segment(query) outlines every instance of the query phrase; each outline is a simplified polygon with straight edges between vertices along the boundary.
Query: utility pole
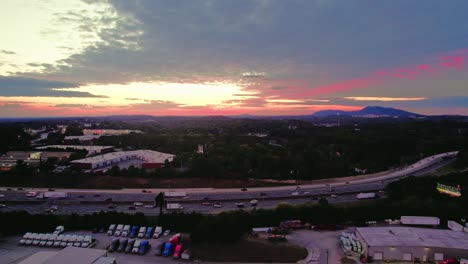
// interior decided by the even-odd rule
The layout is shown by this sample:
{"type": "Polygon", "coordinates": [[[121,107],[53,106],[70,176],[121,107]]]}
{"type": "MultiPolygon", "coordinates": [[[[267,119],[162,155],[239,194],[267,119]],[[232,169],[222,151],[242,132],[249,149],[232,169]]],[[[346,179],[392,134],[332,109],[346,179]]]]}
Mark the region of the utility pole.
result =
{"type": "Polygon", "coordinates": [[[328,250],[326,250],[326,264],[328,264],[328,257],[329,253],[328,255],[328,250]]]}

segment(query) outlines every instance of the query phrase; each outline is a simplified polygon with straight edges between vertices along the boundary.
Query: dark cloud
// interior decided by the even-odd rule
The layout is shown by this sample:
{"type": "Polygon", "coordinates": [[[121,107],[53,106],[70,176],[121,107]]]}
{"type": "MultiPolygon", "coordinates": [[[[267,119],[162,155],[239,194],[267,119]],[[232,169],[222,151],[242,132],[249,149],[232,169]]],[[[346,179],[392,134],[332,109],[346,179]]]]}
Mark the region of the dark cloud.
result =
{"type": "Polygon", "coordinates": [[[17,54],[16,53],[12,51],[4,50],[0,50],[0,54],[13,55],[17,54]]]}
{"type": "Polygon", "coordinates": [[[56,81],[52,81],[30,78],[20,77],[0,76],[0,96],[34,96],[39,97],[43,96],[58,97],[100,97],[87,92],[83,92],[62,90],[58,91],[52,89],[63,88],[74,88],[79,86],[79,83],[75,83],[56,81]]]}

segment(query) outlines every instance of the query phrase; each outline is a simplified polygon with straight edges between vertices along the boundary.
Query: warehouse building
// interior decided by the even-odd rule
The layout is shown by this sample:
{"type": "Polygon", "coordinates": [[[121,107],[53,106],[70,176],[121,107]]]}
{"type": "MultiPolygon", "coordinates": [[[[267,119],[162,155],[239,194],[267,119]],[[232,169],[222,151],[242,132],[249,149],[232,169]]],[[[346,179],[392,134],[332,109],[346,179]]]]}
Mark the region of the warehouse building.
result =
{"type": "Polygon", "coordinates": [[[36,149],[42,150],[47,149],[51,149],[72,150],[84,150],[88,152],[87,156],[92,156],[92,155],[108,153],[113,151],[113,146],[92,146],[72,145],[46,145],[48,146],[37,147],[36,149]]]}
{"type": "Polygon", "coordinates": [[[83,169],[98,170],[104,170],[116,165],[122,168],[128,165],[137,165],[143,168],[147,169],[158,168],[163,166],[167,160],[168,162],[172,162],[175,155],[149,150],[138,150],[134,151],[126,151],[114,152],[87,158],[73,161],[70,163],[83,169]],[[131,161],[135,161],[138,163],[131,163],[131,161]]]}
{"type": "Polygon", "coordinates": [[[371,227],[357,228],[356,232],[356,236],[363,246],[364,254],[376,260],[428,261],[440,261],[447,258],[468,258],[468,233],[450,230],[422,228],[395,226],[387,227],[371,227]]]}

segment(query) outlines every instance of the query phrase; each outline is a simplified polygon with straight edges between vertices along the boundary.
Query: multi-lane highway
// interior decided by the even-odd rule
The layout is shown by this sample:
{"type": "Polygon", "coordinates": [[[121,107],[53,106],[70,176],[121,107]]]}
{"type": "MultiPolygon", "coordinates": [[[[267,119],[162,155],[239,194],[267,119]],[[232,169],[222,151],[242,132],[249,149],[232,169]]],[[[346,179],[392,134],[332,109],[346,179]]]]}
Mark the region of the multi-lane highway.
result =
{"type": "Polygon", "coordinates": [[[274,207],[280,203],[300,204],[308,202],[317,202],[319,197],[327,197],[328,201],[334,203],[356,201],[356,193],[383,190],[388,183],[410,175],[422,176],[448,164],[455,159],[457,152],[449,152],[428,157],[406,167],[386,172],[370,177],[360,177],[349,181],[333,179],[329,183],[313,184],[297,186],[288,186],[253,188],[247,190],[235,189],[215,189],[211,188],[195,189],[147,189],[145,194],[142,189],[103,190],[58,189],[54,192],[65,192],[69,195],[63,199],[51,199],[45,200],[32,197],[26,197],[26,192],[31,191],[42,192],[48,189],[11,188],[7,192],[6,187],[0,188],[0,204],[7,205],[0,210],[24,210],[34,213],[42,213],[53,205],[58,207],[57,213],[87,213],[99,211],[109,211],[142,212],[146,214],[157,214],[159,210],[150,207],[153,203],[156,194],[162,191],[167,193],[176,191],[186,193],[185,197],[176,197],[166,198],[170,202],[178,202],[184,207],[184,211],[195,211],[205,213],[215,213],[220,211],[237,209],[236,203],[242,202],[246,208],[252,208],[249,202],[253,199],[258,200],[257,207],[266,208],[274,207]],[[215,208],[209,204],[217,201],[222,203],[222,208],[215,208]],[[133,206],[133,202],[143,202],[142,206],[133,206]],[[116,208],[109,208],[109,204],[113,204],[116,208]]]}

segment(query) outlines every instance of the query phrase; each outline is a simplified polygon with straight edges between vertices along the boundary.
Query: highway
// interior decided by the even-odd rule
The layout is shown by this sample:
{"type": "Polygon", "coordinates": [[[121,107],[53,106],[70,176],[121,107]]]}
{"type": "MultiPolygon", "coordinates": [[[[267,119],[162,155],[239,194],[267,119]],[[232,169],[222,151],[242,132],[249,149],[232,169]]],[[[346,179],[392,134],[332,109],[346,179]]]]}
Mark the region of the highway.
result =
{"type": "Polygon", "coordinates": [[[56,189],[55,192],[67,192],[69,197],[62,199],[54,199],[50,198],[46,200],[25,196],[27,191],[47,191],[47,189],[40,189],[24,188],[20,191],[15,188],[7,192],[6,187],[0,188],[0,204],[6,204],[0,211],[25,210],[32,213],[42,213],[52,205],[57,205],[59,214],[77,213],[82,214],[103,211],[142,212],[146,214],[157,214],[159,209],[150,208],[156,195],[161,191],[168,192],[182,192],[187,195],[183,197],[167,197],[168,202],[176,202],[181,204],[186,212],[215,213],[225,210],[233,210],[238,209],[236,203],[240,202],[244,203],[246,209],[251,209],[250,201],[254,199],[258,200],[257,208],[273,208],[280,203],[301,204],[308,202],[317,202],[319,197],[326,197],[330,203],[335,203],[356,201],[356,193],[382,190],[391,182],[410,175],[423,176],[446,165],[455,160],[457,152],[449,152],[428,157],[406,167],[373,177],[362,179],[351,180],[346,182],[335,179],[332,183],[315,184],[296,186],[288,186],[253,188],[243,191],[239,189],[214,189],[210,188],[194,189],[146,189],[152,193],[142,193],[142,189],[102,190],[56,189]],[[217,201],[222,202],[223,206],[219,209],[209,205],[203,205],[217,201]],[[133,206],[133,202],[142,202],[144,206],[133,206]],[[112,203],[116,207],[112,209],[107,207],[112,203]],[[331,195],[336,195],[336,198],[331,198],[331,195]]]}

